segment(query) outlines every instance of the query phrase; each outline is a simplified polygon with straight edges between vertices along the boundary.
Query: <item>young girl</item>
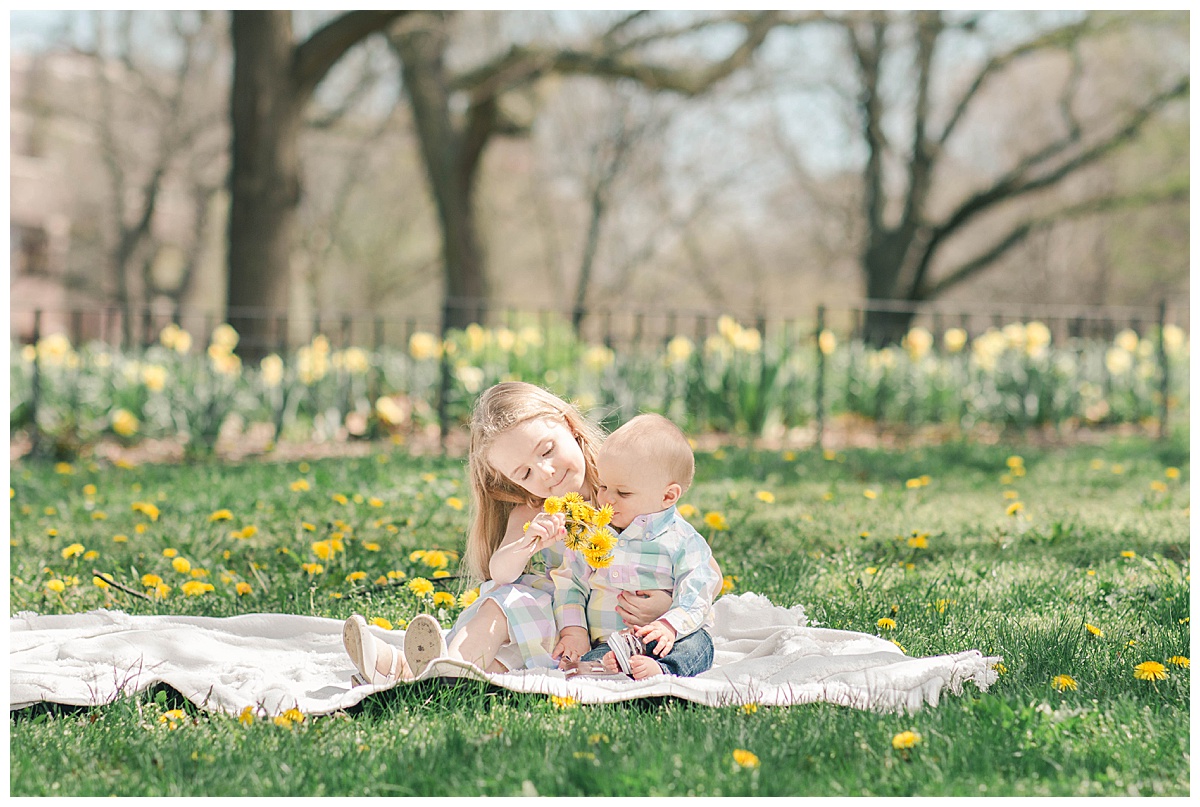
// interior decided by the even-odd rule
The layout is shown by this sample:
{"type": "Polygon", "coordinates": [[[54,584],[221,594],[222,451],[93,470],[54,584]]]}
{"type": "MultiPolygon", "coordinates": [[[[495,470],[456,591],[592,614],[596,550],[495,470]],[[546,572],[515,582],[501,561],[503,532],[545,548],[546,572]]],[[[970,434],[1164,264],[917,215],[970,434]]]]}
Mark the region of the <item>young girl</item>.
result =
{"type": "MultiPolygon", "coordinates": [[[[468,462],[472,509],[465,558],[469,574],[483,581],[480,598],[462,613],[444,642],[437,621],[425,614],[414,618],[406,630],[403,653],[369,633],[365,619],[357,614],[345,621],[343,643],[363,679],[374,684],[408,680],[420,674],[433,658],[448,657],[470,662],[488,672],[555,666],[562,649],[555,646],[556,632],[552,600],[554,585],[548,573],[562,562],[563,517],[541,513],[545,498],[576,491],[591,500],[596,489],[595,457],[604,433],[569,404],[536,385],[520,382],[502,382],[485,391],[477,402],[471,421],[471,442],[468,462]]],[[[628,624],[642,626],[662,615],[671,605],[670,592],[638,592],[623,595],[617,609],[628,624]]]]}

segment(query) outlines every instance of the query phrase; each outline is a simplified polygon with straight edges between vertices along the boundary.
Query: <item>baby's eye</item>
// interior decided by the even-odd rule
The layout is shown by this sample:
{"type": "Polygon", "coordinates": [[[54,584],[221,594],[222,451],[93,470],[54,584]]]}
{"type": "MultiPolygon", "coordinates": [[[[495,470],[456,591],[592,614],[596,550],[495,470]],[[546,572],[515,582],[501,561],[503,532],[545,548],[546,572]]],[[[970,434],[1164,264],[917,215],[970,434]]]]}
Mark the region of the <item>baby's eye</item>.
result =
{"type": "Polygon", "coordinates": [[[623,498],[625,498],[629,496],[631,494],[627,491],[619,491],[617,495],[623,498]]]}

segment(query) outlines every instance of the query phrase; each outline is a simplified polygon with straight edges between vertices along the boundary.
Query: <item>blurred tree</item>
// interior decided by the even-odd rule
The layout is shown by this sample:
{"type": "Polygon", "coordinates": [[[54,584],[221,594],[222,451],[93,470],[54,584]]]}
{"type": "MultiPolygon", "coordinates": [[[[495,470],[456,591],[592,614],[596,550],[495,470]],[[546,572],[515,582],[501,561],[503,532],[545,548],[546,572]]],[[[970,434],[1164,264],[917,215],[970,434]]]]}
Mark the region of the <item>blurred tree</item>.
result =
{"type": "Polygon", "coordinates": [[[227,298],[228,320],[244,337],[238,348],[250,357],[266,353],[271,323],[252,309],[288,310],[293,217],[300,198],[299,136],[304,123],[303,114],[319,82],[348,49],[408,12],[400,11],[353,11],[335,17],[298,45],[293,40],[292,11],[232,11],[231,25],[234,54],[234,71],[231,95],[232,161],[229,182],[231,197],[227,298]]]}
{"type": "Polygon", "coordinates": [[[453,73],[446,63],[454,35],[453,14],[441,12],[416,13],[389,31],[389,38],[400,59],[404,88],[410,102],[424,162],[442,228],[445,278],[445,325],[458,328],[480,319],[490,295],[473,206],[478,170],[485,149],[493,137],[527,135],[537,111],[530,104],[519,110],[507,102],[548,75],[585,75],[614,80],[626,78],[650,90],[691,96],[704,92],[746,64],[776,26],[802,24],[813,17],[769,12],[743,12],[690,19],[639,12],[623,15],[601,32],[589,35],[573,47],[532,42],[513,44],[490,61],[453,73]],[[656,58],[656,47],[696,34],[731,29],[740,31],[737,44],[724,58],[676,59],[674,65],[656,58]]]}
{"type": "MultiPolygon", "coordinates": [[[[1186,60],[1169,76],[1142,83],[1136,98],[1102,104],[1104,88],[1084,80],[1085,45],[1093,40],[1141,23],[1135,16],[1087,13],[1003,45],[1001,36],[984,31],[982,15],[952,15],[935,11],[908,13],[871,12],[828,15],[827,20],[842,31],[854,64],[853,90],[858,106],[858,132],[867,156],[862,168],[864,232],[859,260],[868,298],[906,303],[931,300],[991,266],[1030,235],[1063,219],[1113,208],[1187,198],[1186,182],[1165,187],[1148,182],[1138,189],[1112,196],[1095,196],[1047,210],[1032,208],[965,258],[931,272],[949,241],[980,220],[1015,202],[1029,203],[1036,193],[1055,187],[1133,140],[1170,102],[1188,96],[1190,86],[1186,60]],[[949,158],[965,119],[986,113],[987,89],[1006,80],[1019,63],[1057,54],[1070,65],[1059,90],[1057,125],[1038,142],[1023,143],[1022,155],[993,173],[984,185],[948,204],[936,194],[952,172],[949,158]],[[958,92],[936,82],[936,56],[952,37],[972,36],[991,51],[958,92]]],[[[864,336],[876,345],[899,340],[910,324],[913,314],[902,310],[867,312],[864,336]]],[[[956,59],[950,70],[961,75],[963,60],[956,59]]]]}

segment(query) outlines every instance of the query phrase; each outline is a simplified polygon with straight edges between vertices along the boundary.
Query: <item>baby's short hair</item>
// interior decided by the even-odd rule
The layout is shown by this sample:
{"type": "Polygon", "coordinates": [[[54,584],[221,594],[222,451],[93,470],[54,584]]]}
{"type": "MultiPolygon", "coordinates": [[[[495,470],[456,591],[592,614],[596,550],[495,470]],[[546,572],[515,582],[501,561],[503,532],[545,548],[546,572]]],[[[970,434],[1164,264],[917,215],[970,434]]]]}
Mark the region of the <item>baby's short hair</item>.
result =
{"type": "Polygon", "coordinates": [[[635,417],[615,431],[605,441],[601,451],[611,450],[631,453],[640,460],[660,466],[670,478],[670,482],[678,483],[685,493],[693,481],[695,465],[693,451],[687,439],[678,426],[668,419],[658,414],[642,414],[635,417]]]}

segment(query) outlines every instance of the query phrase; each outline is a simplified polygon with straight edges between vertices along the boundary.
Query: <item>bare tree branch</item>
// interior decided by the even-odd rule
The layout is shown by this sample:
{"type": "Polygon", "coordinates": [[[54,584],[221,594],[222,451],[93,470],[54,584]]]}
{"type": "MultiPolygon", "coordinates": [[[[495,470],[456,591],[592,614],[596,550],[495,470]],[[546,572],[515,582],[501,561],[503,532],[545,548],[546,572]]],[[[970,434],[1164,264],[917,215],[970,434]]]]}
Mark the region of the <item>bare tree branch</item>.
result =
{"type": "Polygon", "coordinates": [[[293,84],[302,95],[310,94],[329,70],[347,50],[369,34],[382,30],[395,20],[412,12],[411,11],[353,11],[342,14],[315,32],[304,42],[295,47],[292,70],[293,84]]]}

